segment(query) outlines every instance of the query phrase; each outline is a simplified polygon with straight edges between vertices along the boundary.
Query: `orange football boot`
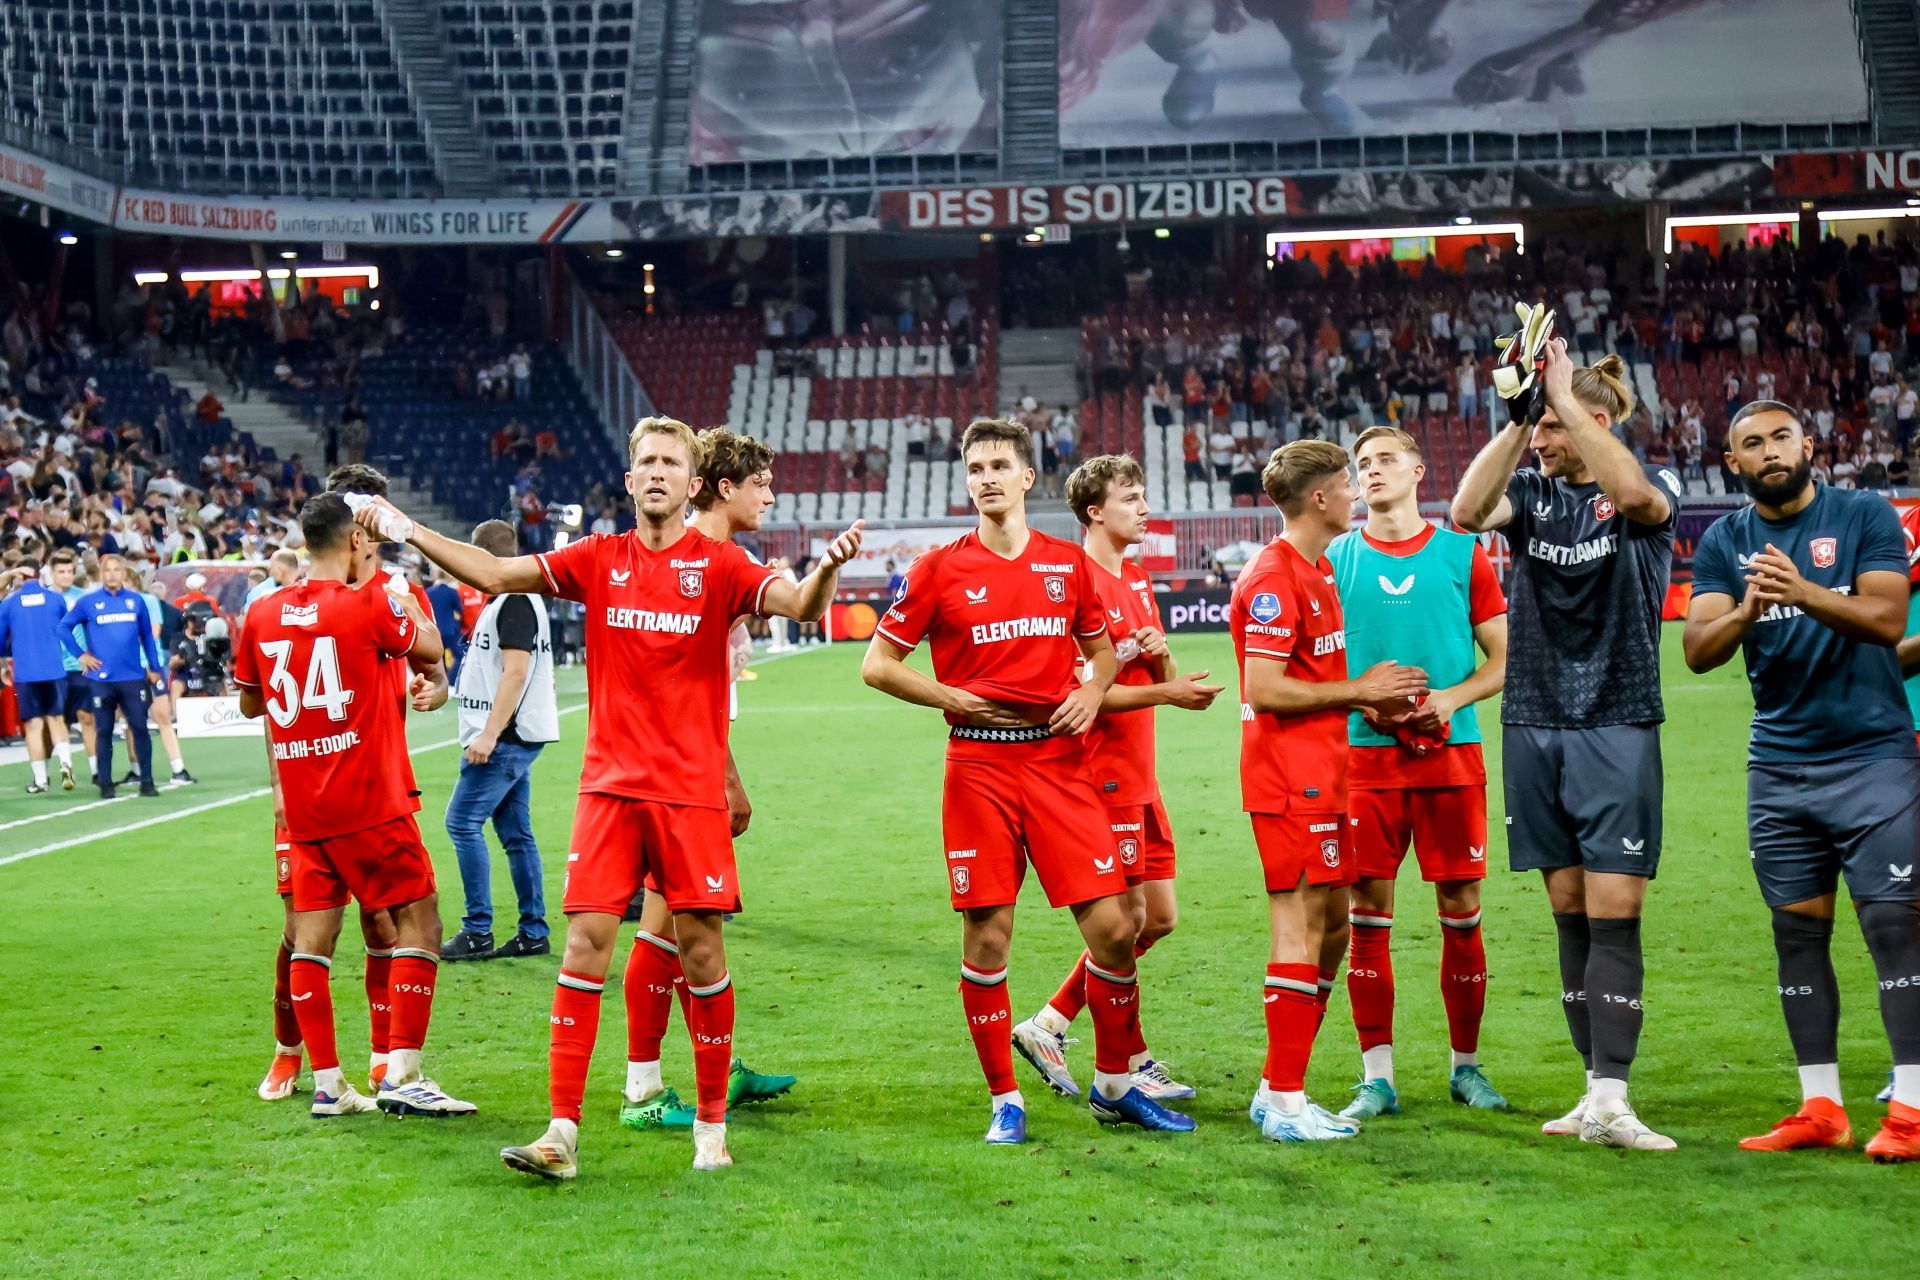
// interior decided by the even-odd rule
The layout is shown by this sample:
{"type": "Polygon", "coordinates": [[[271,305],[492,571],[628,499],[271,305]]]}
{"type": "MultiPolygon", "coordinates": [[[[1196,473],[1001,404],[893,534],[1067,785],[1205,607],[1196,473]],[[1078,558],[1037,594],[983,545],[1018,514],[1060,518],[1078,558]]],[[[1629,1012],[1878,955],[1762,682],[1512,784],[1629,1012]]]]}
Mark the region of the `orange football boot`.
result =
{"type": "Polygon", "coordinates": [[[276,1046],[276,1052],[266,1076],[258,1087],[258,1096],[264,1100],[283,1100],[293,1095],[302,1066],[302,1053],[299,1047],[276,1046]]]}
{"type": "Polygon", "coordinates": [[[1920,1109],[1895,1101],[1889,1104],[1889,1112],[1880,1130],[1865,1146],[1866,1153],[1877,1163],[1894,1163],[1920,1160],[1920,1109]]]}
{"type": "Polygon", "coordinates": [[[1817,1097],[1806,1101],[1800,1110],[1776,1123],[1767,1134],[1742,1139],[1738,1145],[1743,1151],[1783,1151],[1820,1148],[1849,1148],[1854,1143],[1850,1123],[1842,1107],[1830,1098],[1817,1097]]]}

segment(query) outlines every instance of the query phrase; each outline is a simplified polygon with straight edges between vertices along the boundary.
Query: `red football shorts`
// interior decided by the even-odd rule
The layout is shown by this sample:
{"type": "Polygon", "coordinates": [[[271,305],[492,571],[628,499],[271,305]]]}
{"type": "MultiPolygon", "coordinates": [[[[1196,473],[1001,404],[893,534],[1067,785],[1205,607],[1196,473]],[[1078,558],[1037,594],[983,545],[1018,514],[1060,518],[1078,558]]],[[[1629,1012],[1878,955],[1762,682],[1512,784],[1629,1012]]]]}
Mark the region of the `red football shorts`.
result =
{"type": "Polygon", "coordinates": [[[602,794],[582,793],[578,798],[563,888],[562,907],[565,914],[596,913],[622,915],[641,886],[660,893],[671,911],[739,911],[740,902],[729,816],[725,809],[708,809],[602,794]]]}
{"type": "Polygon", "coordinates": [[[351,898],[367,910],[389,909],[424,899],[436,892],[433,869],[413,815],[405,814],[370,828],[313,842],[292,842],[292,894],[294,909],[299,912],[344,908],[351,898]]]}
{"type": "Polygon", "coordinates": [[[1339,814],[1292,814],[1278,815],[1254,813],[1250,817],[1264,875],[1265,887],[1269,893],[1290,891],[1299,887],[1303,875],[1309,885],[1348,886],[1358,881],[1358,871],[1346,818],[1339,814]]]}
{"type": "Polygon", "coordinates": [[[283,897],[291,897],[293,880],[292,871],[291,840],[283,825],[276,823],[274,832],[275,870],[277,893],[283,897]]]}
{"type": "Polygon", "coordinates": [[[1487,818],[1485,785],[1455,787],[1350,791],[1349,808],[1359,877],[1373,879],[1395,879],[1410,843],[1414,849],[1424,882],[1482,880],[1486,875],[1487,818]]]}
{"type": "Polygon", "coordinates": [[[1076,738],[1054,738],[1032,743],[994,744],[987,760],[976,747],[964,759],[947,758],[942,813],[951,905],[956,911],[1014,904],[1030,861],[1052,907],[1068,906],[1122,893],[1128,885],[1100,791],[1085,767],[1084,745],[1076,738]]]}
{"type": "Polygon", "coordinates": [[[1128,888],[1149,880],[1173,880],[1176,875],[1174,842],[1163,802],[1157,797],[1152,804],[1141,806],[1110,806],[1107,810],[1109,823],[1128,888]]]}

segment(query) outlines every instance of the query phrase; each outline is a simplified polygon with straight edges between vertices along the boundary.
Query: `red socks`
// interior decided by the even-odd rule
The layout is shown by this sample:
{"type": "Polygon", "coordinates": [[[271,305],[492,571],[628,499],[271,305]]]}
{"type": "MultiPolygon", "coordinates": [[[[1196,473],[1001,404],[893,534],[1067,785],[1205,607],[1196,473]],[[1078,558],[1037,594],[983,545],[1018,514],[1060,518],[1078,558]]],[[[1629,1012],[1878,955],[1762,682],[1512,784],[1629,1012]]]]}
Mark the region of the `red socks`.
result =
{"type": "Polygon", "coordinates": [[[291,953],[289,965],[289,984],[290,998],[301,1038],[305,1044],[311,1069],[317,1071],[336,1069],[339,1065],[330,992],[330,962],[327,958],[301,953],[291,953]]]}
{"type": "Polygon", "coordinates": [[[277,1044],[287,1047],[296,1047],[302,1043],[301,1032],[291,997],[290,978],[291,948],[284,935],[279,944],[276,956],[273,1009],[274,1033],[277,1044]]]}
{"type": "Polygon", "coordinates": [[[1048,1005],[1069,1022],[1075,1020],[1087,1003],[1086,987],[1088,954],[1083,950],[1072,970],[1054,996],[1049,999],[1048,1005]]]}
{"type": "Polygon", "coordinates": [[[438,965],[437,953],[420,949],[401,948],[395,950],[390,962],[390,990],[391,1010],[388,1021],[388,1048],[401,1050],[417,1050],[422,1048],[430,1019],[438,965]]]}
{"type": "Polygon", "coordinates": [[[1352,1015],[1362,1052],[1392,1042],[1395,995],[1390,949],[1392,918],[1388,913],[1354,912],[1351,917],[1351,949],[1347,980],[1352,1015]]]}
{"type": "Polygon", "coordinates": [[[1137,973],[1131,964],[1125,972],[1106,970],[1083,957],[1087,1002],[1094,1026],[1096,1071],[1106,1074],[1124,1075],[1130,1068],[1130,1057],[1143,1048],[1140,1026],[1137,973]]]}
{"type": "Polygon", "coordinates": [[[587,1074],[597,1032],[604,981],[563,969],[559,970],[550,1018],[550,1101],[552,1118],[580,1122],[587,1074]]]}
{"type": "Polygon", "coordinates": [[[735,995],[729,974],[723,973],[717,982],[702,988],[686,983],[688,999],[685,1011],[693,1053],[696,1088],[696,1119],[702,1122],[724,1123],[727,1117],[728,1090],[735,1022],[735,995]]]}
{"type": "Polygon", "coordinates": [[[1268,964],[1263,996],[1268,1036],[1268,1050],[1264,1075],[1269,1089],[1276,1092],[1296,1092],[1304,1089],[1304,1079],[1321,1013],[1318,997],[1318,970],[1314,964],[1268,964]]]}
{"type": "Polygon", "coordinates": [[[365,987],[368,1002],[371,1051],[376,1054],[384,1054],[390,1051],[390,1024],[392,1005],[390,986],[390,975],[394,950],[385,948],[377,949],[369,947],[366,952],[365,987]]]}
{"type": "Polygon", "coordinates": [[[1480,924],[1482,914],[1477,910],[1464,916],[1440,915],[1442,944],[1440,982],[1452,1049],[1460,1053],[1475,1053],[1486,1000],[1487,964],[1480,924]]]}
{"type": "Polygon", "coordinates": [[[977,971],[963,964],[959,987],[970,1033],[990,1092],[997,1095],[1017,1091],[1012,1062],[1011,1028],[1012,1024],[1010,1000],[1006,985],[1007,973],[1005,968],[990,972],[977,971]]]}
{"type": "Polygon", "coordinates": [[[676,944],[641,931],[636,936],[624,976],[623,991],[627,1014],[629,1062],[658,1062],[674,998],[677,994],[684,1008],[688,999],[679,953],[676,944]]]}

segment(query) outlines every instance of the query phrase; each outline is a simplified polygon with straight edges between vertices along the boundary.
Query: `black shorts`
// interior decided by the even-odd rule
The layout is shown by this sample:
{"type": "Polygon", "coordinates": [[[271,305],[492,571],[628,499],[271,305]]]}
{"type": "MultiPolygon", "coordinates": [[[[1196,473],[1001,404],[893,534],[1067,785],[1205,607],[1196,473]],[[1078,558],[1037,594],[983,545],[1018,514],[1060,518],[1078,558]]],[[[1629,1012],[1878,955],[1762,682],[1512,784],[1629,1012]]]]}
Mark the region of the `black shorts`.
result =
{"type": "Polygon", "coordinates": [[[1510,867],[1517,871],[1583,867],[1589,871],[1655,877],[1661,853],[1663,778],[1658,725],[1625,725],[1572,729],[1503,725],[1503,779],[1510,867]]]}
{"type": "Polygon", "coordinates": [[[83,673],[69,671],[66,675],[66,694],[64,712],[64,718],[71,723],[79,713],[91,716],[92,710],[94,683],[87,680],[83,673]]]}
{"type": "Polygon", "coordinates": [[[1853,902],[1910,901],[1916,897],[1914,875],[1920,856],[1920,760],[1909,758],[1843,762],[1750,764],[1748,775],[1748,819],[1752,865],[1764,900],[1771,907],[1781,907],[1834,893],[1843,871],[1853,902]]]}
{"type": "Polygon", "coordinates": [[[63,715],[66,703],[66,687],[64,679],[34,681],[16,681],[14,686],[21,720],[26,721],[63,715]]]}

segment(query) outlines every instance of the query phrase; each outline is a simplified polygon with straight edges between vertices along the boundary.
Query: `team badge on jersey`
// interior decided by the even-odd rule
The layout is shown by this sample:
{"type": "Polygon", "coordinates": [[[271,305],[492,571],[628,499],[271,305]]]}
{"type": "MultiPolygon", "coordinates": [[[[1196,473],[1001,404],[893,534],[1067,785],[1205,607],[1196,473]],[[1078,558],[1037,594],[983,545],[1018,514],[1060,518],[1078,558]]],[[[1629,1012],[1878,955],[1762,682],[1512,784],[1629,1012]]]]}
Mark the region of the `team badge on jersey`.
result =
{"type": "Polygon", "coordinates": [[[955,866],[950,869],[955,892],[964,895],[970,890],[970,869],[965,866],[955,866]]]}
{"type": "Polygon", "coordinates": [[[1813,564],[1820,568],[1831,568],[1837,561],[1837,540],[1832,537],[1822,537],[1811,540],[1809,547],[1813,564]]]}
{"type": "Polygon", "coordinates": [[[1606,521],[1612,519],[1616,513],[1616,506],[1610,497],[1602,493],[1595,497],[1593,505],[1595,519],[1599,521],[1606,521]]]}
{"type": "Polygon", "coordinates": [[[1047,575],[1044,580],[1045,589],[1049,600],[1055,603],[1063,603],[1066,598],[1066,586],[1064,577],[1056,575],[1047,575]]]}
{"type": "Polygon", "coordinates": [[[1340,861],[1340,842],[1336,839],[1326,839],[1321,842],[1321,852],[1325,865],[1330,868],[1338,868],[1340,861]]]}
{"type": "Polygon", "coordinates": [[[1120,841],[1118,845],[1119,856],[1123,864],[1130,867],[1136,864],[1139,850],[1138,843],[1135,839],[1128,838],[1120,841]]]}
{"type": "Polygon", "coordinates": [[[700,569],[682,569],[679,574],[679,587],[682,595],[688,598],[698,598],[703,590],[704,571],[700,569]]]}
{"type": "Polygon", "coordinates": [[[1277,595],[1273,593],[1258,593],[1249,606],[1250,615],[1257,621],[1263,623],[1270,623],[1278,616],[1281,610],[1277,595]]]}

